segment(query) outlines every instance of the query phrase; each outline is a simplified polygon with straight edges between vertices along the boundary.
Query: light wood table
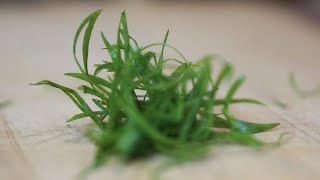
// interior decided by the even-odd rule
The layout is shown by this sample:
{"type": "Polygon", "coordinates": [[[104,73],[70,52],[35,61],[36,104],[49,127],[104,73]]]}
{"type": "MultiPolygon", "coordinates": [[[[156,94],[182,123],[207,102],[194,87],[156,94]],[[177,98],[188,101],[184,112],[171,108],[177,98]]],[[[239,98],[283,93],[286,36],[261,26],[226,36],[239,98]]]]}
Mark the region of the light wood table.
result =
{"type": "MultiPolygon", "coordinates": [[[[240,146],[213,147],[212,152],[207,158],[173,168],[164,173],[163,177],[169,179],[199,179],[203,180],[224,179],[320,179],[320,114],[319,110],[320,98],[299,99],[290,89],[287,79],[288,72],[295,72],[301,84],[308,89],[319,83],[320,51],[320,27],[289,10],[270,5],[225,3],[181,5],[140,1],[136,3],[120,4],[116,3],[86,4],[46,4],[34,7],[0,7],[0,100],[11,99],[13,104],[0,111],[0,179],[37,179],[41,180],[74,179],[78,173],[90,163],[94,153],[94,147],[82,136],[89,119],[68,124],[64,121],[79,110],[61,93],[50,88],[29,86],[30,83],[45,79],[49,79],[75,88],[79,82],[63,76],[63,73],[78,71],[72,57],[72,41],[75,30],[83,18],[91,12],[99,8],[106,9],[98,21],[92,41],[92,50],[90,56],[90,64],[106,58],[98,33],[102,29],[113,41],[121,10],[126,9],[131,33],[142,44],[162,41],[166,30],[170,29],[169,43],[179,48],[191,60],[195,60],[208,53],[218,53],[236,65],[237,72],[247,74],[248,80],[237,96],[257,97],[268,103],[269,107],[258,107],[250,105],[233,106],[233,112],[242,119],[255,122],[280,122],[281,126],[271,131],[256,135],[267,142],[274,142],[282,132],[290,133],[284,144],[277,148],[259,151],[240,146]],[[289,104],[288,109],[281,109],[272,103],[274,99],[279,99],[289,104]]],[[[164,157],[155,157],[148,160],[126,165],[113,161],[91,175],[88,179],[149,179],[150,172],[163,161],[164,157]]],[[[168,52],[168,57],[174,53],[168,52]]]]}

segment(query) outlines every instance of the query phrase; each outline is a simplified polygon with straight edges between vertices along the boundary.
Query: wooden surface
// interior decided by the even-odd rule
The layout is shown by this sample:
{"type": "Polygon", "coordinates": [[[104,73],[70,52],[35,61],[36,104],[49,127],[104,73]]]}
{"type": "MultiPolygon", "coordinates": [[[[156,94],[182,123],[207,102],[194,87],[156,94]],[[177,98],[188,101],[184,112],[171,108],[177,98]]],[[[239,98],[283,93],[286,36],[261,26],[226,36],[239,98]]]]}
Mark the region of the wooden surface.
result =
{"type": "MultiPolygon", "coordinates": [[[[256,136],[270,142],[275,141],[282,132],[290,133],[283,146],[276,148],[259,151],[240,146],[213,147],[212,152],[207,158],[170,169],[162,175],[168,179],[199,179],[203,180],[226,179],[320,179],[320,114],[319,110],[320,98],[299,99],[288,86],[287,74],[291,71],[296,73],[301,84],[310,89],[320,81],[319,77],[320,57],[320,32],[318,26],[288,10],[274,6],[253,4],[207,4],[177,5],[146,3],[141,4],[115,4],[47,5],[32,7],[0,7],[0,63],[0,100],[11,99],[13,104],[0,111],[0,179],[37,179],[41,180],[74,179],[78,173],[90,163],[94,153],[94,147],[82,136],[89,119],[66,125],[65,120],[78,111],[74,105],[61,93],[49,88],[28,86],[28,84],[43,79],[50,79],[75,88],[78,82],[64,77],[63,73],[76,71],[71,49],[73,34],[82,19],[90,12],[98,8],[106,9],[99,20],[92,40],[93,44],[89,62],[94,63],[105,57],[98,34],[102,28],[110,38],[114,40],[117,21],[121,11],[126,8],[131,33],[142,44],[161,41],[167,28],[171,30],[169,43],[179,48],[189,59],[194,60],[208,53],[219,53],[234,64],[238,73],[245,73],[249,79],[238,95],[256,97],[268,103],[269,107],[257,107],[249,105],[232,107],[234,112],[240,118],[255,122],[281,122],[281,127],[256,136]],[[275,99],[279,99],[289,104],[288,109],[282,109],[271,103],[275,99]]],[[[88,179],[130,179],[145,180],[150,178],[150,172],[163,161],[164,157],[155,157],[148,160],[126,165],[113,161],[91,175],[88,179]]]]}

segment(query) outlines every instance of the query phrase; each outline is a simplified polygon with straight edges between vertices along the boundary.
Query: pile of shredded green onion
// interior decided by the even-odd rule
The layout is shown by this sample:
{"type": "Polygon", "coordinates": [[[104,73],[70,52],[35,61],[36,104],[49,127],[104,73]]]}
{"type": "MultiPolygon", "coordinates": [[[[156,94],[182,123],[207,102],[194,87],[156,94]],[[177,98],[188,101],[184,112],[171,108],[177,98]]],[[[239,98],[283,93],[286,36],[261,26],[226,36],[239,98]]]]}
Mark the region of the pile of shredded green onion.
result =
{"type": "Polygon", "coordinates": [[[187,62],[181,53],[173,47],[167,44],[168,32],[166,33],[163,43],[157,43],[141,47],[129,34],[125,11],[122,13],[117,34],[117,40],[115,44],[111,44],[102,32],[101,37],[105,47],[104,51],[109,55],[110,59],[97,64],[94,72],[89,72],[88,67],[89,41],[95,23],[102,10],[98,10],[90,15],[82,22],[75,35],[73,49],[74,57],[80,71],[76,73],[67,73],[66,75],[86,82],[80,88],[83,93],[93,97],[92,100],[96,107],[90,107],[77,91],[47,80],[36,83],[36,85],[47,85],[62,90],[75,104],[82,112],[73,116],[68,122],[88,117],[95,123],[97,128],[90,130],[87,135],[96,146],[97,150],[94,166],[96,167],[104,163],[110,156],[116,156],[126,160],[131,160],[157,154],[165,155],[174,159],[187,160],[205,156],[211,144],[230,143],[242,144],[257,147],[262,147],[265,143],[256,138],[252,134],[269,130],[279,125],[278,123],[264,124],[258,124],[239,120],[230,112],[229,107],[234,103],[248,103],[261,104],[258,100],[246,98],[237,98],[233,97],[246,78],[242,76],[233,79],[233,69],[230,63],[224,62],[216,78],[212,77],[213,60],[212,56],[205,56],[196,63],[187,62]],[[217,97],[217,93],[222,83],[231,78],[233,82],[224,97],[217,97]],[[163,54],[166,48],[174,49],[182,59],[166,59],[163,54]],[[78,39],[83,31],[82,52],[81,62],[77,56],[78,39]],[[158,54],[150,50],[154,46],[158,46],[162,49],[158,54]],[[222,127],[225,131],[219,131],[222,127]],[[214,108],[218,106],[222,108],[214,108]]]}

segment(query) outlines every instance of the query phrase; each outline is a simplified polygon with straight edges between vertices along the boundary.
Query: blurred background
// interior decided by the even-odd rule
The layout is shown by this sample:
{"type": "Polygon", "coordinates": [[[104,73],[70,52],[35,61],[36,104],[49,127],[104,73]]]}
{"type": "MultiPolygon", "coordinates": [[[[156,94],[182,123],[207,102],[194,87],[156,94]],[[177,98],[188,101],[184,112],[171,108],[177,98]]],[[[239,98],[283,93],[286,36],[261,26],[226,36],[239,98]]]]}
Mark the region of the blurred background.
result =
{"type": "MultiPolygon", "coordinates": [[[[176,4],[189,3],[196,3],[196,4],[200,3],[209,2],[213,3],[222,2],[233,2],[248,3],[252,2],[261,3],[265,2],[274,3],[283,6],[296,9],[298,12],[299,10],[301,14],[307,15],[319,20],[320,14],[320,1],[318,0],[131,0],[132,2],[147,3],[147,2],[152,3],[161,3],[159,2],[166,3],[176,4]]],[[[30,6],[39,5],[47,3],[53,3],[62,5],[66,3],[75,3],[73,4],[89,2],[114,3],[122,3],[127,1],[128,2],[130,0],[122,1],[123,2],[116,0],[89,0],[91,1],[85,0],[0,0],[1,5],[13,5],[30,6]]]]}
{"type": "MultiPolygon", "coordinates": [[[[0,82],[7,85],[1,87],[0,97],[19,96],[20,91],[12,86],[28,89],[28,83],[44,79],[50,79],[73,84],[72,80],[63,77],[62,73],[77,71],[72,55],[72,43],[75,30],[83,19],[90,13],[98,9],[104,9],[103,13],[97,22],[91,43],[90,63],[95,63],[107,58],[101,49],[103,46],[99,36],[99,31],[103,30],[110,40],[115,40],[116,29],[120,14],[124,10],[126,10],[131,34],[142,45],[154,42],[161,42],[167,29],[170,29],[169,43],[182,51],[189,60],[194,61],[207,54],[219,54],[235,64],[239,73],[245,73],[249,78],[247,89],[258,96],[269,97],[278,95],[285,96],[289,94],[283,86],[287,80],[287,72],[294,72],[303,79],[304,87],[313,87],[315,82],[318,82],[320,59],[320,1],[314,0],[175,0],[84,0],[0,0],[0,40],[0,82]]],[[[166,55],[171,57],[169,50],[166,55]]]]}
{"type": "MultiPolygon", "coordinates": [[[[320,16],[320,1],[318,0],[132,0],[130,1],[146,3],[146,2],[150,2],[157,3],[155,2],[170,3],[178,4],[181,3],[193,3],[214,2],[227,2],[225,1],[234,2],[239,2],[243,3],[254,2],[267,2],[276,3],[279,5],[286,6],[292,8],[294,8],[302,12],[300,13],[311,15],[309,16],[314,16],[314,18],[319,18],[320,16]]],[[[90,2],[115,3],[119,3],[119,1],[117,0],[89,0],[91,1],[85,0],[0,0],[0,3],[2,4],[29,5],[37,5],[47,3],[58,3],[62,4],[67,3],[79,3],[90,2]]]]}

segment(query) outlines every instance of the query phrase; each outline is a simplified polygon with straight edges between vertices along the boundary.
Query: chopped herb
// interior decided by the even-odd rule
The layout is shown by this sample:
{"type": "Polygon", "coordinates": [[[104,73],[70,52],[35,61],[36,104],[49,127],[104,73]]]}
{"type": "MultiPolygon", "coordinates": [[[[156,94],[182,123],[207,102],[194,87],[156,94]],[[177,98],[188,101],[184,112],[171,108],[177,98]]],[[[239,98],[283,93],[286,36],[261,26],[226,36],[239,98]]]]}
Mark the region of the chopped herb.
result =
{"type": "Polygon", "coordinates": [[[262,124],[251,123],[240,120],[231,113],[229,107],[234,103],[244,103],[263,104],[257,100],[245,98],[234,98],[235,94],[245,80],[245,76],[240,76],[235,79],[225,97],[217,98],[217,92],[224,81],[232,77],[234,67],[229,63],[224,63],[220,72],[216,78],[212,78],[213,57],[205,56],[196,63],[187,62],[185,57],[175,48],[167,44],[169,31],[165,35],[163,42],[140,47],[136,40],[129,35],[126,14],[122,12],[117,34],[117,41],[112,45],[101,31],[101,37],[105,47],[105,51],[110,55],[110,61],[105,61],[96,65],[93,73],[89,72],[88,63],[89,46],[92,29],[102,10],[98,10],[90,15],[82,22],[75,35],[73,48],[74,58],[81,73],[67,73],[66,75],[83,81],[87,84],[80,87],[83,93],[93,96],[92,101],[96,106],[94,109],[74,90],[47,80],[41,81],[34,85],[47,85],[62,90],[82,112],[69,118],[68,122],[88,117],[96,124],[97,128],[90,129],[87,134],[91,141],[96,145],[97,149],[93,167],[97,167],[103,164],[109,157],[114,155],[125,160],[132,160],[158,154],[169,156],[178,161],[183,161],[205,156],[208,148],[215,143],[232,143],[248,145],[254,147],[262,147],[265,143],[256,138],[252,134],[266,131],[279,125],[278,123],[262,124]],[[166,47],[176,51],[182,60],[176,59],[166,59],[164,55],[166,47]],[[77,57],[77,45],[81,32],[85,32],[82,43],[82,58],[77,57]],[[154,46],[161,46],[161,50],[159,55],[149,49],[154,46]],[[216,131],[214,127],[229,129],[227,132],[216,131]],[[217,106],[222,106],[222,113],[215,110],[217,106]],[[175,64],[175,69],[168,71],[172,64],[175,64]]]}

